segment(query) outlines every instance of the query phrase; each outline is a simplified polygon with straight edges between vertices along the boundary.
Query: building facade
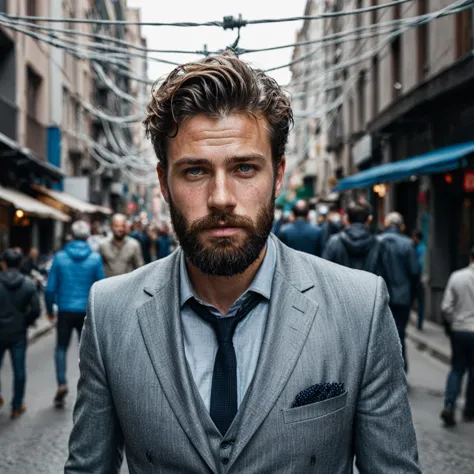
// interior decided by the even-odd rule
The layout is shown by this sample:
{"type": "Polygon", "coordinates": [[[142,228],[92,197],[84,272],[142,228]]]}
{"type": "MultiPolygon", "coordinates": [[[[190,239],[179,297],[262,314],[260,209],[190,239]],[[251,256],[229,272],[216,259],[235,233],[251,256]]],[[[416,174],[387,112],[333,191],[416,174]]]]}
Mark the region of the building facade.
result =
{"type": "MultiPolygon", "coordinates": [[[[443,148],[474,141],[474,97],[471,92],[474,85],[474,48],[473,11],[468,2],[453,2],[446,0],[419,0],[361,14],[347,16],[341,28],[347,40],[341,47],[342,60],[334,50],[327,49],[329,69],[340,71],[344,82],[342,106],[339,111],[341,140],[333,142],[329,133],[331,146],[337,145],[343,166],[340,182],[347,198],[363,193],[373,201],[379,229],[383,226],[383,216],[393,209],[404,215],[408,233],[416,229],[423,230],[428,248],[423,280],[426,290],[428,313],[433,320],[440,320],[440,303],[447,280],[451,272],[467,264],[469,249],[474,243],[474,188],[471,184],[472,155],[468,153],[450,165],[444,165],[439,173],[422,166],[437,153],[441,156],[452,152],[443,148]],[[379,182],[368,185],[345,184],[343,177],[351,177],[351,183],[356,183],[358,174],[371,169],[371,177],[383,172],[389,163],[394,170],[412,157],[419,157],[419,169],[401,179],[382,174],[379,182]]],[[[334,1],[330,6],[334,11],[375,6],[380,2],[359,0],[352,2],[334,1]]]]}

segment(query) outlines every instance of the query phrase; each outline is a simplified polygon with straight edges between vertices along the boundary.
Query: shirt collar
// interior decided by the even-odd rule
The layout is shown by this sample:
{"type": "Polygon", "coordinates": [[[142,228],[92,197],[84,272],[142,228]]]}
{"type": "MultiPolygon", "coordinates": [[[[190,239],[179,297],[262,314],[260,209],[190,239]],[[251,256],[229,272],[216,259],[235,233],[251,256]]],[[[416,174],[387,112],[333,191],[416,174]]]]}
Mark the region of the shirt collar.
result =
{"type": "MultiPolygon", "coordinates": [[[[276,246],[272,238],[267,238],[267,249],[264,259],[251,284],[249,287],[239,299],[239,300],[247,293],[251,291],[257,293],[258,293],[268,300],[270,299],[272,287],[273,278],[276,265],[276,246]]],[[[182,308],[188,300],[194,297],[197,301],[202,302],[197,296],[192,286],[187,269],[184,252],[181,252],[180,267],[180,304],[182,308]]]]}

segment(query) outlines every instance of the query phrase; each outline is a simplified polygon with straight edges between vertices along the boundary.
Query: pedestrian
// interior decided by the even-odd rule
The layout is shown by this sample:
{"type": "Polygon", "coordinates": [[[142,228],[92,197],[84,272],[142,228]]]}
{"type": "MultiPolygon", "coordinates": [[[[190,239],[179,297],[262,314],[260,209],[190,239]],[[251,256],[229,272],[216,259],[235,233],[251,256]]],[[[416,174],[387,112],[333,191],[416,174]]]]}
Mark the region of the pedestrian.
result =
{"type": "Polygon", "coordinates": [[[79,339],[82,331],[90,289],[95,282],[105,278],[101,256],[97,252],[93,252],[87,242],[90,235],[89,225],[84,221],[79,220],[73,223],[71,230],[72,239],[64,248],[55,255],[49,275],[45,293],[46,306],[49,320],[54,321],[55,317],[53,309],[54,304],[58,306],[57,325],[57,341],[55,353],[56,375],[58,388],[53,402],[57,408],[61,408],[68,393],[68,388],[66,376],[66,365],[67,353],[72,333],[76,329],[79,339]]]}
{"type": "Polygon", "coordinates": [[[397,328],[402,348],[402,351],[405,362],[405,371],[408,367],[405,347],[405,335],[406,327],[409,321],[414,283],[419,275],[419,270],[418,259],[413,241],[408,237],[402,234],[402,228],[404,228],[404,221],[402,215],[397,212],[390,212],[385,219],[385,231],[380,237],[382,244],[382,266],[386,271],[384,276],[387,284],[390,297],[390,306],[397,328]]]}
{"type": "Polygon", "coordinates": [[[158,234],[154,241],[156,254],[156,259],[164,258],[171,254],[172,250],[171,249],[173,242],[173,240],[170,234],[170,230],[168,225],[165,221],[159,225],[158,234]]]}
{"type": "Polygon", "coordinates": [[[318,218],[318,222],[322,232],[322,250],[324,253],[324,250],[331,237],[341,231],[342,225],[338,219],[335,215],[334,211],[329,211],[329,209],[326,205],[320,208],[318,218]]]}
{"type": "Polygon", "coordinates": [[[177,67],[154,92],[144,124],[159,160],[158,171],[160,184],[180,246],[178,251],[135,272],[94,284],[81,347],[78,395],[65,472],[119,473],[125,447],[130,472],[205,473],[263,473],[352,472],[354,460],[361,473],[382,472],[419,473],[415,434],[410,412],[402,358],[383,280],[370,274],[347,269],[284,246],[271,232],[275,206],[284,178],[286,145],[292,118],[290,100],[275,80],[228,53],[177,67]]]}
{"type": "Polygon", "coordinates": [[[38,249],[34,248],[30,249],[28,256],[24,261],[21,266],[20,271],[26,276],[30,276],[33,270],[40,272],[40,269],[38,263],[39,258],[39,254],[38,249]]]}
{"type": "Polygon", "coordinates": [[[468,376],[463,417],[465,422],[474,422],[474,246],[470,253],[470,262],[469,266],[453,273],[449,279],[442,302],[442,312],[449,326],[452,350],[451,369],[447,380],[444,407],[441,416],[447,427],[456,425],[455,416],[456,404],[461,388],[463,376],[467,372],[468,376]]]}
{"type": "Polygon", "coordinates": [[[101,241],[99,245],[99,252],[102,257],[106,276],[111,277],[128,273],[144,265],[141,247],[138,241],[126,235],[125,229],[126,223],[126,217],[121,214],[115,214],[112,219],[112,236],[106,238],[101,241]]]}
{"type": "MultiPolygon", "coordinates": [[[[40,315],[40,304],[35,284],[19,271],[23,256],[22,253],[8,248],[3,254],[2,261],[4,271],[0,273],[0,370],[5,352],[9,351],[12,363],[14,376],[11,419],[15,419],[21,416],[26,410],[24,399],[26,380],[26,364],[27,332],[28,326],[32,325],[40,315]]],[[[0,406],[4,405],[4,400],[0,393],[0,406]]]]}
{"type": "Polygon", "coordinates": [[[293,222],[280,231],[279,237],[281,241],[291,248],[320,257],[322,252],[322,232],[320,228],[313,225],[308,221],[309,207],[305,200],[299,200],[294,204],[292,211],[294,218],[293,222]]]}
{"type": "Polygon", "coordinates": [[[135,224],[134,229],[129,235],[130,237],[135,239],[140,243],[143,259],[145,264],[151,263],[151,246],[152,242],[147,229],[141,220],[138,220],[135,224]]]}
{"type": "Polygon", "coordinates": [[[379,276],[384,276],[381,255],[381,242],[372,233],[370,229],[370,225],[373,219],[373,212],[372,207],[367,201],[352,201],[348,206],[345,219],[348,225],[339,233],[332,236],[326,246],[324,253],[324,258],[330,261],[350,268],[367,271],[375,274],[379,276]]]}

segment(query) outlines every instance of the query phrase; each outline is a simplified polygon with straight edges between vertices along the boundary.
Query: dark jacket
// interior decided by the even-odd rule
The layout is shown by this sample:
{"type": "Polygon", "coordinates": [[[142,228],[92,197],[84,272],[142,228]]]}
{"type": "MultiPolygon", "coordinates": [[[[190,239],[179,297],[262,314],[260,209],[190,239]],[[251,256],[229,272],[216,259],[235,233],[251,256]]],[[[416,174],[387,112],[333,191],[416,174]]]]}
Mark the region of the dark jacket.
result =
{"type": "Polygon", "coordinates": [[[40,315],[40,303],[34,282],[27,278],[17,269],[10,269],[0,273],[0,343],[5,344],[10,344],[18,342],[26,337],[27,327],[33,324],[40,315]]]}
{"type": "Polygon", "coordinates": [[[326,246],[323,255],[325,259],[344,266],[359,270],[364,270],[384,277],[381,262],[381,255],[380,244],[367,226],[360,223],[356,223],[349,226],[339,233],[331,237],[326,246]]]}
{"type": "Polygon", "coordinates": [[[46,304],[48,313],[53,313],[53,302],[58,305],[59,311],[66,312],[85,312],[87,307],[89,292],[93,284],[97,281],[105,278],[101,256],[97,253],[92,251],[87,242],[77,240],[71,242],[61,251],[56,254],[49,274],[48,281],[45,293],[46,304]]]}
{"type": "Polygon", "coordinates": [[[149,235],[144,231],[139,230],[135,230],[130,233],[130,237],[138,241],[140,244],[145,265],[151,262],[151,254],[150,249],[152,241],[149,235]]]}
{"type": "Polygon", "coordinates": [[[321,229],[302,219],[297,219],[294,223],[284,226],[281,230],[278,236],[282,242],[293,249],[317,256],[321,256],[322,252],[322,234],[321,229]]]}
{"type": "Polygon", "coordinates": [[[173,241],[170,235],[163,234],[154,240],[156,255],[156,259],[164,258],[171,254],[171,246],[173,241]]]}
{"type": "Polygon", "coordinates": [[[420,272],[416,250],[413,241],[409,238],[401,233],[395,228],[391,227],[386,230],[384,234],[380,237],[383,249],[382,256],[383,264],[387,271],[385,277],[390,296],[390,305],[410,306],[412,298],[412,292],[414,289],[414,283],[420,272]]]}

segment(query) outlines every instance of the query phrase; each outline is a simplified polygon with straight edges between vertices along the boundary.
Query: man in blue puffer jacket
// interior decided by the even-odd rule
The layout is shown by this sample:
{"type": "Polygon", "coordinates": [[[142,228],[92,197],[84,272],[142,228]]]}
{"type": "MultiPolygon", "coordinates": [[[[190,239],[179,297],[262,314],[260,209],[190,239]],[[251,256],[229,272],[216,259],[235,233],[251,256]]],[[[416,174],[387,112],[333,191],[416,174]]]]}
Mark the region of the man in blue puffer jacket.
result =
{"type": "Polygon", "coordinates": [[[54,321],[53,304],[56,303],[59,308],[57,326],[57,343],[55,355],[58,388],[54,400],[55,405],[58,409],[63,406],[68,390],[66,378],[66,363],[67,351],[72,333],[75,328],[80,338],[85,316],[90,289],[95,282],[105,278],[101,256],[97,253],[92,251],[86,240],[90,237],[90,226],[84,221],[76,221],[72,226],[73,241],[69,242],[64,249],[56,254],[49,275],[45,295],[46,305],[49,319],[54,321]]]}

